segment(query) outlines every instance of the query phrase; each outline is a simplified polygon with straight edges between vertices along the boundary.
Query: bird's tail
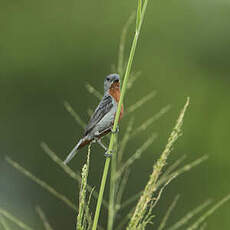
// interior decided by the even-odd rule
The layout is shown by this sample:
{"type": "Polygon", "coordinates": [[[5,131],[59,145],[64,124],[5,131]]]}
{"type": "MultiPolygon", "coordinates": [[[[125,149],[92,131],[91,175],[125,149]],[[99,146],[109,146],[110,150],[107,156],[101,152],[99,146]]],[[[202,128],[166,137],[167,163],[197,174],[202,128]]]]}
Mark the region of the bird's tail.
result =
{"type": "Polygon", "coordinates": [[[70,162],[75,155],[76,155],[77,151],[81,145],[83,141],[83,139],[81,139],[73,149],[68,155],[64,162],[64,164],[66,164],[70,162]]]}

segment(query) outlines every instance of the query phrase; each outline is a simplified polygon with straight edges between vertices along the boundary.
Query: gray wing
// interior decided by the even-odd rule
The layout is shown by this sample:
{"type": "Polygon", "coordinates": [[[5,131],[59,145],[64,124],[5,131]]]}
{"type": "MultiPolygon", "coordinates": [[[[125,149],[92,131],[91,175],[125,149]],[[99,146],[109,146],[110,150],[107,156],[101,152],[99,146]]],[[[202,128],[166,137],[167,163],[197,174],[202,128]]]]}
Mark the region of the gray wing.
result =
{"type": "Polygon", "coordinates": [[[96,125],[105,115],[106,114],[110,111],[113,106],[112,97],[109,95],[104,95],[101,101],[96,109],[94,113],[91,117],[89,122],[85,130],[85,131],[84,135],[86,136],[96,125]]]}

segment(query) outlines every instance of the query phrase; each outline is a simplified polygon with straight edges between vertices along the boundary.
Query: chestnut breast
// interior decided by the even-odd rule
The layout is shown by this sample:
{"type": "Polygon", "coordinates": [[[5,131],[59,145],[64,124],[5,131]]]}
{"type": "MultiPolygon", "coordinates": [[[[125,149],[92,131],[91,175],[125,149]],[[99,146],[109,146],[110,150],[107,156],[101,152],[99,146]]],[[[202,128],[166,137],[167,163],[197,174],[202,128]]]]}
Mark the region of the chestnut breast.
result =
{"type": "MultiPolygon", "coordinates": [[[[113,96],[113,97],[117,103],[119,103],[120,97],[120,83],[118,82],[116,82],[112,84],[109,90],[110,95],[113,96]]],[[[122,103],[121,110],[119,118],[119,122],[121,118],[122,118],[124,110],[123,104],[122,103]]]]}

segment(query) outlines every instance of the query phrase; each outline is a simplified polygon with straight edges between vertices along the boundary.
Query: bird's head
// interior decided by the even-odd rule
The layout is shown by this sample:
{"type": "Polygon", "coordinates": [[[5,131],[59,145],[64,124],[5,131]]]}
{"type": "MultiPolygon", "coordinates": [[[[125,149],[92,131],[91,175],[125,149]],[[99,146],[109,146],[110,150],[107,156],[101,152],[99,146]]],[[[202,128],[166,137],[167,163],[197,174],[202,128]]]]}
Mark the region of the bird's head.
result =
{"type": "Polygon", "coordinates": [[[105,92],[109,90],[112,87],[116,87],[114,88],[118,87],[119,89],[120,85],[120,78],[118,74],[111,74],[107,76],[104,81],[104,90],[105,92]]]}

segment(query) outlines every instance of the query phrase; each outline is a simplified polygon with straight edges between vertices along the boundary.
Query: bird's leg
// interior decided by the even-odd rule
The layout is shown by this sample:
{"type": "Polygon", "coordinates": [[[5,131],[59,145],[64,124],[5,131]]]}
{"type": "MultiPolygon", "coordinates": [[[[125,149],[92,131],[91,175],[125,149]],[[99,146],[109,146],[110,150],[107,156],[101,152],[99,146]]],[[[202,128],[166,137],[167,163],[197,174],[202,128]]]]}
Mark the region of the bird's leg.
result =
{"type": "Polygon", "coordinates": [[[113,134],[117,134],[119,131],[119,126],[117,126],[115,131],[114,132],[112,127],[111,130],[111,131],[113,134]]]}
{"type": "Polygon", "coordinates": [[[105,154],[103,155],[106,157],[112,157],[112,155],[113,151],[108,151],[108,148],[102,143],[100,139],[95,139],[96,142],[97,140],[97,142],[102,148],[106,150],[105,154]]]}
{"type": "Polygon", "coordinates": [[[107,147],[102,143],[100,139],[96,139],[97,143],[105,150],[107,151],[107,147]]]}

